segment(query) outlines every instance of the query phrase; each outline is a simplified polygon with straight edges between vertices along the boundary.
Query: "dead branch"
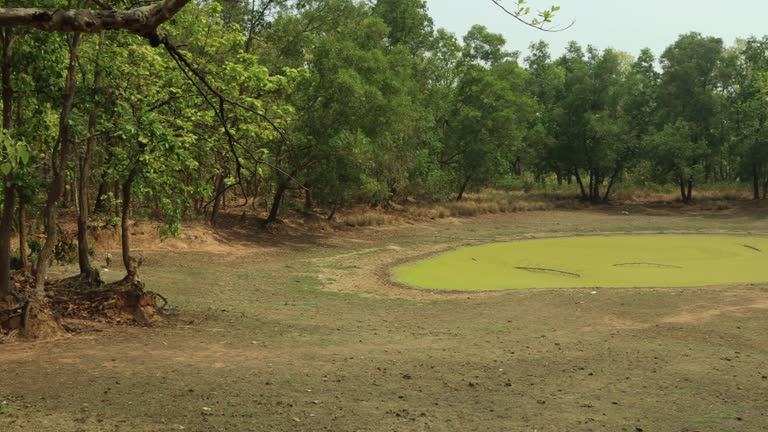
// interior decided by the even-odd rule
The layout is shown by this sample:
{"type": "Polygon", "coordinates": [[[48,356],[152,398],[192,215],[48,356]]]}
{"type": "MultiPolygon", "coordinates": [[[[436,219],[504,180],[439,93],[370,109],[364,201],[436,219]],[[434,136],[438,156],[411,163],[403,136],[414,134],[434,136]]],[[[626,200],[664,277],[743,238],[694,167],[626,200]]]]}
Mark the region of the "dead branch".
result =
{"type": "Polygon", "coordinates": [[[514,267],[517,269],[527,271],[536,272],[549,273],[566,276],[578,278],[582,277],[580,274],[554,269],[534,267],[514,267]]]}
{"type": "Polygon", "coordinates": [[[622,263],[614,264],[615,267],[641,266],[655,267],[666,268],[671,268],[682,269],[683,267],[678,266],[674,265],[654,263],[648,262],[633,262],[629,263],[622,263]]]}

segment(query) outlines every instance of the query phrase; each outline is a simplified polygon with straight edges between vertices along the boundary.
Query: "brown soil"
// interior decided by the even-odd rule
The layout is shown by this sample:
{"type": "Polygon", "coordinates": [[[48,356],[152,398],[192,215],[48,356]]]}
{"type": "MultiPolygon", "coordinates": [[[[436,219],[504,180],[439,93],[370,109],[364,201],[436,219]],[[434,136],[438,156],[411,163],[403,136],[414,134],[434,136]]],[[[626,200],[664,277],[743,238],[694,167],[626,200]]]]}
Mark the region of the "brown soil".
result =
{"type": "MultiPolygon", "coordinates": [[[[634,431],[765,431],[768,427],[768,286],[628,290],[538,290],[466,295],[417,291],[388,283],[388,268],[397,261],[470,243],[536,236],[630,232],[745,232],[768,234],[765,215],[747,211],[678,213],[600,208],[596,210],[510,214],[368,229],[307,234],[291,232],[242,235],[232,227],[214,232],[195,227],[174,247],[150,241],[144,243],[143,279],[149,289],[163,293],[180,312],[178,318],[154,328],[96,325],[77,335],[52,341],[0,344],[0,431],[634,431]]],[[[109,281],[123,277],[118,271],[104,274],[109,281]]],[[[70,274],[73,268],[56,268],[57,274],[70,274]]]]}

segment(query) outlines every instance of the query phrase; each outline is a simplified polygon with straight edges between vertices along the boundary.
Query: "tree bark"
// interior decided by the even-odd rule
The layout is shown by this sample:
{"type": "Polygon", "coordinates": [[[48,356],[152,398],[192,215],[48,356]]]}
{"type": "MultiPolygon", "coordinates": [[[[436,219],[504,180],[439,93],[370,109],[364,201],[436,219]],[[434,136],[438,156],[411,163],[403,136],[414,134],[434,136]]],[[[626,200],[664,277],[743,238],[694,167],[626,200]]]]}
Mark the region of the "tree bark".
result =
{"type": "Polygon", "coordinates": [[[129,220],[131,206],[132,192],[132,186],[138,171],[136,167],[134,167],[125,181],[122,185],[121,229],[121,246],[123,263],[127,274],[124,280],[132,284],[140,281],[138,272],[139,266],[139,262],[132,257],[130,253],[130,243],[129,220]]]}
{"type": "Polygon", "coordinates": [[[593,183],[593,191],[591,200],[594,202],[598,202],[601,198],[600,189],[601,184],[603,180],[598,172],[597,173],[596,171],[595,176],[593,183]]]}
{"type": "Polygon", "coordinates": [[[99,100],[103,73],[100,66],[100,58],[104,45],[105,35],[103,31],[99,37],[99,44],[94,69],[93,90],[96,100],[89,113],[88,122],[88,136],[84,153],[81,160],[78,187],[79,194],[78,207],[78,260],[80,269],[81,279],[90,284],[100,285],[102,281],[98,270],[91,265],[89,252],[88,233],[89,208],[88,195],[92,159],[97,143],[97,138],[95,134],[97,123],[97,116],[102,104],[99,100]]]}
{"type": "Polygon", "coordinates": [[[755,200],[759,200],[760,198],[760,185],[759,172],[759,168],[757,163],[753,163],[753,199],[755,200]]]}
{"type": "Polygon", "coordinates": [[[27,223],[26,207],[23,199],[19,196],[18,213],[19,245],[19,254],[22,268],[24,272],[31,272],[31,266],[27,251],[27,245],[28,239],[27,234],[28,230],[27,223]]]}
{"type": "Polygon", "coordinates": [[[102,180],[99,185],[97,196],[95,201],[94,210],[95,213],[102,213],[108,210],[106,206],[105,199],[107,193],[108,186],[106,182],[102,180]]]}
{"type": "Polygon", "coordinates": [[[580,188],[582,199],[585,200],[589,199],[588,195],[586,192],[585,186],[580,174],[578,168],[574,168],[574,175],[580,188]]]}
{"type": "Polygon", "coordinates": [[[687,203],[687,196],[685,186],[685,182],[684,180],[681,176],[679,179],[679,184],[682,202],[687,203]]]}
{"type": "Polygon", "coordinates": [[[225,192],[225,176],[221,174],[217,174],[215,181],[215,195],[211,214],[210,221],[211,225],[215,227],[217,219],[222,203],[222,198],[225,192]]]}
{"type": "MultiPolygon", "coordinates": [[[[0,221],[0,302],[4,301],[7,296],[11,295],[10,264],[10,256],[12,229],[14,217],[14,209],[16,198],[16,188],[13,182],[13,177],[9,175],[3,178],[3,188],[4,196],[2,217],[0,221]]],[[[6,133],[11,132],[13,119],[12,115],[13,91],[11,80],[12,52],[12,46],[14,35],[10,29],[5,29],[2,36],[3,49],[2,54],[2,96],[3,110],[2,125],[6,133]]],[[[8,6],[10,2],[6,0],[4,5],[8,6]]]]}
{"type": "Polygon", "coordinates": [[[277,221],[280,207],[284,194],[287,189],[288,184],[285,182],[280,182],[275,193],[269,215],[264,224],[269,224],[277,221]]]}
{"type": "Polygon", "coordinates": [[[69,125],[69,118],[71,113],[76,87],[76,75],[77,51],[80,40],[80,33],[75,33],[70,44],[69,55],[69,65],[66,78],[64,99],[59,121],[59,132],[57,140],[58,151],[54,150],[52,158],[53,179],[49,189],[44,215],[46,238],[44,245],[40,253],[35,274],[36,285],[35,294],[38,300],[44,301],[44,288],[49,265],[58,239],[57,224],[57,205],[64,192],[66,169],[69,160],[72,147],[72,140],[69,125]]]}
{"type": "Polygon", "coordinates": [[[339,206],[337,203],[334,203],[330,213],[329,214],[326,219],[328,222],[333,221],[334,218],[339,206]]]}
{"type": "Polygon", "coordinates": [[[49,32],[72,32],[95,33],[105,30],[124,30],[142,36],[149,36],[162,24],[170,19],[191,0],[161,0],[149,5],[123,11],[113,9],[105,1],[97,0],[96,4],[105,10],[79,9],[6,8],[0,8],[0,27],[30,27],[49,32]]]}
{"type": "Polygon", "coordinates": [[[5,183],[2,219],[0,219],[0,304],[4,302],[12,293],[11,282],[10,252],[13,221],[14,221],[14,209],[16,197],[16,188],[11,183],[11,179],[6,178],[5,183]]]}
{"type": "Polygon", "coordinates": [[[604,203],[608,203],[609,201],[610,194],[615,183],[621,170],[620,168],[615,170],[609,181],[603,200],[604,203]]]}
{"type": "Polygon", "coordinates": [[[462,200],[465,192],[471,180],[471,176],[467,176],[461,186],[456,199],[457,202],[462,200]]]}
{"type": "Polygon", "coordinates": [[[764,178],[763,183],[763,187],[762,198],[764,201],[767,197],[768,199],[768,175],[765,175],[764,178]]]}
{"type": "Polygon", "coordinates": [[[687,203],[691,203],[692,201],[693,181],[692,179],[689,179],[687,183],[687,194],[686,201],[687,203]]]}

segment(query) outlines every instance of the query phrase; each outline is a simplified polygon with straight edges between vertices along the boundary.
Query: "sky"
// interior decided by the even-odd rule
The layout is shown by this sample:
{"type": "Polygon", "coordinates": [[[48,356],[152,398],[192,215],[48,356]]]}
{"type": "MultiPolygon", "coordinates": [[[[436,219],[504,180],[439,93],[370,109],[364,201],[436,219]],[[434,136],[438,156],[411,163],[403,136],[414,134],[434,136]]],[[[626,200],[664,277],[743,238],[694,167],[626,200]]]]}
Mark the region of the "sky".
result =
{"type": "MultiPolygon", "coordinates": [[[[650,47],[657,57],[682,34],[692,31],[722,38],[727,45],[731,45],[738,37],[761,36],[768,34],[768,0],[731,0],[727,2],[716,0],[529,0],[532,6],[543,9],[554,4],[562,7],[556,20],[558,24],[567,24],[574,21],[573,27],[560,33],[547,33],[524,26],[505,14],[489,0],[426,0],[436,27],[444,27],[461,38],[473,24],[484,24],[491,32],[503,34],[507,40],[509,48],[522,51],[524,57],[530,43],[542,39],[549,43],[554,56],[561,54],[569,41],[574,40],[585,46],[591,44],[599,48],[614,48],[636,55],[644,47],[650,47]]],[[[512,4],[515,0],[505,0],[501,3],[512,4]]]]}

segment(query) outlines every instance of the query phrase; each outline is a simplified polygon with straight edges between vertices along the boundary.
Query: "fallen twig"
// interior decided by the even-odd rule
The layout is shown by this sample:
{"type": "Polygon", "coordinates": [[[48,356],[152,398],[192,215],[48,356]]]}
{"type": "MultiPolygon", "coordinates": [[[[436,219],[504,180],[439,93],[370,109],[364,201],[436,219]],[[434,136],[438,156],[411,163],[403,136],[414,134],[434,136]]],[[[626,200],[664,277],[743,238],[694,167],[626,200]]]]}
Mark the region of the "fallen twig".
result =
{"type": "Polygon", "coordinates": [[[580,274],[564,271],[553,269],[533,267],[514,267],[520,270],[536,272],[551,273],[578,278],[582,277],[580,274]]]}
{"type": "Polygon", "coordinates": [[[756,251],[760,253],[762,253],[762,250],[756,247],[750,245],[744,244],[746,245],[742,245],[746,248],[756,251]]]}
{"type": "Polygon", "coordinates": [[[670,268],[682,269],[684,267],[674,265],[664,264],[645,262],[633,262],[631,263],[622,263],[614,264],[615,267],[632,266],[647,266],[651,267],[670,268]]]}

